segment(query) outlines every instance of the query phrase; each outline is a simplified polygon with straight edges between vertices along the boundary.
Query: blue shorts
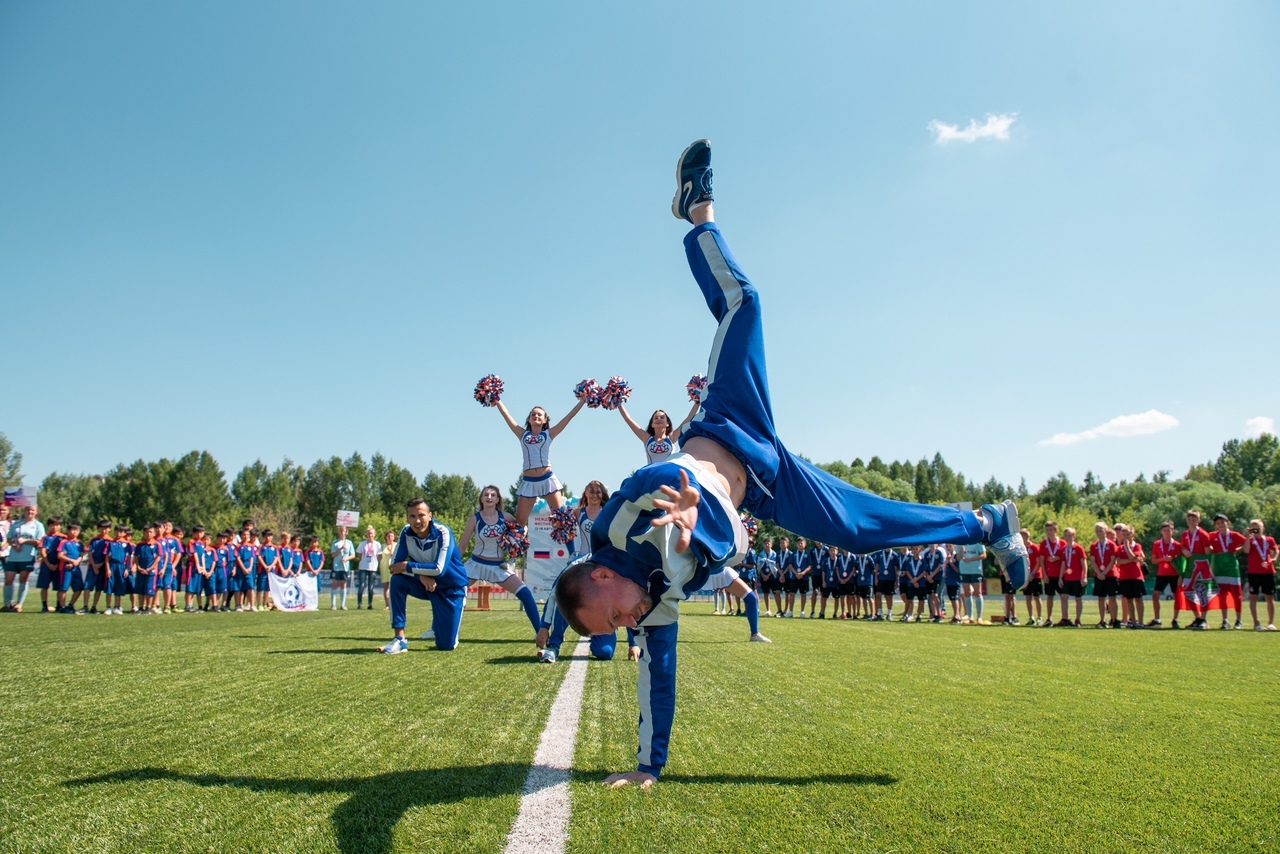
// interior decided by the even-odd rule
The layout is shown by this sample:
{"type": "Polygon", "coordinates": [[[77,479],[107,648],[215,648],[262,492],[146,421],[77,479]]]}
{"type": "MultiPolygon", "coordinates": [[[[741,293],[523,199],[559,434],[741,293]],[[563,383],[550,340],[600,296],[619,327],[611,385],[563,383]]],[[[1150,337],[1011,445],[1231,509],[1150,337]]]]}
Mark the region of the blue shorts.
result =
{"type": "Polygon", "coordinates": [[[232,592],[237,592],[241,593],[248,592],[253,592],[253,581],[252,576],[238,574],[231,579],[231,588],[232,592]]]}
{"type": "Polygon", "coordinates": [[[60,588],[61,592],[81,592],[88,587],[92,590],[92,584],[86,585],[81,567],[77,566],[73,567],[68,567],[61,571],[62,577],[60,588]]]}
{"type": "Polygon", "coordinates": [[[140,595],[148,596],[152,596],[156,594],[158,587],[158,580],[156,572],[144,573],[140,572],[135,574],[133,581],[134,592],[140,595]]]}
{"type": "Polygon", "coordinates": [[[186,586],[186,593],[199,596],[204,592],[205,586],[205,578],[200,572],[192,571],[186,586]]]}
{"type": "Polygon", "coordinates": [[[167,569],[157,573],[156,588],[159,590],[176,590],[176,577],[173,569],[167,569]]]}
{"type": "Polygon", "coordinates": [[[268,592],[270,588],[269,585],[269,573],[260,571],[255,573],[253,589],[257,592],[268,592]]]}
{"type": "Polygon", "coordinates": [[[60,587],[57,570],[51,570],[41,561],[39,567],[36,585],[37,589],[47,589],[52,586],[56,588],[60,587]]]}
{"type": "Polygon", "coordinates": [[[92,570],[93,589],[98,592],[107,592],[109,585],[110,574],[106,565],[92,570]]]}
{"type": "Polygon", "coordinates": [[[122,565],[111,564],[106,574],[106,592],[112,596],[132,595],[134,592],[131,573],[126,571],[122,565]]]}
{"type": "Polygon", "coordinates": [[[206,589],[206,594],[217,595],[221,595],[227,593],[227,576],[225,570],[215,570],[205,583],[206,589]]]}

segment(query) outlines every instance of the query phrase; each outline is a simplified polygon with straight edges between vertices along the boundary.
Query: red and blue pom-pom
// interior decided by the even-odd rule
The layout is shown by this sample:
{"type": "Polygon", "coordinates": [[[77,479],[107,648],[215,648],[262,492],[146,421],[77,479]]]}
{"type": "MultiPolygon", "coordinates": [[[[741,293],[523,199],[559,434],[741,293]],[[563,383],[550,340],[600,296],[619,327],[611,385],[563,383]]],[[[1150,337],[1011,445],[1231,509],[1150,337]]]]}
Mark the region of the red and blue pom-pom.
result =
{"type": "Polygon", "coordinates": [[[742,523],[749,536],[754,536],[758,533],[759,527],[757,520],[749,514],[744,513],[741,517],[742,523]]]}
{"type": "Polygon", "coordinates": [[[474,393],[474,397],[482,406],[491,407],[499,403],[504,386],[502,380],[496,375],[490,374],[485,376],[477,383],[474,393]]]}
{"type": "Polygon", "coordinates": [[[499,536],[498,543],[500,548],[507,553],[509,561],[523,555],[528,551],[529,541],[526,529],[512,519],[507,521],[505,531],[499,536]]]}
{"type": "Polygon", "coordinates": [[[565,545],[576,537],[577,521],[573,510],[567,506],[562,506],[553,510],[550,515],[551,529],[550,535],[555,542],[565,545]]]}
{"type": "Polygon", "coordinates": [[[690,400],[693,402],[700,402],[702,393],[706,389],[708,382],[707,376],[698,374],[692,377],[685,386],[690,400]]]}
{"type": "Polygon", "coordinates": [[[601,394],[601,405],[608,410],[615,410],[629,399],[631,392],[631,388],[626,380],[619,376],[613,376],[606,384],[601,394]]]}
{"type": "Polygon", "coordinates": [[[573,391],[576,398],[580,400],[584,400],[588,408],[597,408],[601,406],[601,397],[603,390],[599,384],[593,378],[581,380],[575,387],[573,391]]]}

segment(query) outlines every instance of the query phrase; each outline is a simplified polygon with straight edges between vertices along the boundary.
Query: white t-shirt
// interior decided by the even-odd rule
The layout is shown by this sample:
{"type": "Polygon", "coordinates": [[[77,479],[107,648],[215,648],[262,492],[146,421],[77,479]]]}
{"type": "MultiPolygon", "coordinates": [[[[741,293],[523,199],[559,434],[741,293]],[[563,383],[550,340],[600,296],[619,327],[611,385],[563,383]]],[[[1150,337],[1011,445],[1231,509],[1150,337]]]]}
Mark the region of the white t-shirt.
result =
{"type": "Polygon", "coordinates": [[[366,540],[361,542],[356,548],[359,559],[358,569],[362,571],[378,571],[378,559],[383,549],[382,544],[376,542],[370,542],[366,540]]]}

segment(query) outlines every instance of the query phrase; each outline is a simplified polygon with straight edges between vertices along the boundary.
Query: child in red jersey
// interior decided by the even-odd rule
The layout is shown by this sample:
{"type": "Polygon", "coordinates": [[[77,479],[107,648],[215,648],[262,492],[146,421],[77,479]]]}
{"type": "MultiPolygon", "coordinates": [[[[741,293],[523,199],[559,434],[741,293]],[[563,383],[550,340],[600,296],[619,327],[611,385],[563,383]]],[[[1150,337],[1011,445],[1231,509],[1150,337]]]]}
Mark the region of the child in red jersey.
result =
{"type": "Polygon", "coordinates": [[[1233,607],[1235,612],[1234,629],[1242,629],[1243,601],[1240,565],[1236,554],[1242,551],[1246,541],[1244,535],[1231,530],[1229,517],[1220,513],[1214,517],[1214,533],[1210,535],[1210,563],[1213,568],[1215,584],[1218,589],[1218,597],[1222,615],[1222,629],[1229,628],[1228,609],[1233,607]]]}
{"type": "Polygon", "coordinates": [[[1189,628],[1204,629],[1206,625],[1204,619],[1206,615],[1204,609],[1209,604],[1208,587],[1212,580],[1213,574],[1209,557],[1211,550],[1208,532],[1200,527],[1201,514],[1193,508],[1186,513],[1187,529],[1180,538],[1184,560],[1184,572],[1182,590],[1185,598],[1188,592],[1196,589],[1196,583],[1189,583],[1193,577],[1204,581],[1205,596],[1200,610],[1190,607],[1196,618],[1189,628]]]}
{"type": "MultiPolygon", "coordinates": [[[[1057,524],[1053,521],[1045,521],[1045,536],[1038,548],[1043,572],[1046,614],[1043,626],[1049,627],[1054,625],[1052,617],[1056,597],[1062,596],[1061,587],[1065,548],[1065,542],[1059,538],[1057,524]]],[[[1058,626],[1071,626],[1064,604],[1058,626]]]]}
{"type": "Polygon", "coordinates": [[[1248,539],[1243,548],[1248,558],[1248,580],[1251,615],[1253,619],[1255,631],[1277,631],[1274,621],[1274,602],[1276,573],[1275,564],[1280,552],[1274,539],[1266,535],[1263,522],[1259,519],[1253,519],[1247,527],[1248,539]],[[1260,595],[1265,598],[1267,613],[1267,622],[1265,627],[1260,623],[1257,613],[1257,602],[1260,595]]]}
{"type": "Polygon", "coordinates": [[[1061,585],[1061,613],[1066,621],[1068,597],[1075,597],[1075,617],[1072,626],[1077,627],[1081,626],[1082,604],[1086,580],[1087,557],[1084,547],[1076,541],[1076,529],[1068,527],[1064,532],[1065,544],[1061,585]]]}
{"type": "Polygon", "coordinates": [[[1096,628],[1108,628],[1108,615],[1111,627],[1119,627],[1117,611],[1118,573],[1114,571],[1113,561],[1116,545],[1110,538],[1112,533],[1104,522],[1098,522],[1095,526],[1095,541],[1088,551],[1088,557],[1093,569],[1093,591],[1098,603],[1099,621],[1096,628]]]}
{"type": "Polygon", "coordinates": [[[1143,617],[1143,607],[1146,593],[1142,565],[1144,557],[1142,546],[1134,540],[1134,532],[1131,526],[1124,524],[1117,524],[1115,528],[1117,540],[1112,562],[1117,572],[1118,587],[1122,600],[1122,624],[1125,628],[1134,629],[1144,628],[1143,617]]]}
{"type": "Polygon", "coordinates": [[[1166,519],[1161,526],[1161,538],[1153,542],[1150,555],[1156,564],[1156,575],[1154,591],[1152,595],[1153,619],[1147,626],[1154,628],[1162,626],[1161,615],[1161,594],[1167,589],[1173,591],[1174,598],[1172,628],[1179,629],[1178,618],[1183,601],[1179,590],[1181,577],[1180,567],[1182,563],[1182,545],[1172,537],[1174,528],[1172,521],[1166,519]]]}

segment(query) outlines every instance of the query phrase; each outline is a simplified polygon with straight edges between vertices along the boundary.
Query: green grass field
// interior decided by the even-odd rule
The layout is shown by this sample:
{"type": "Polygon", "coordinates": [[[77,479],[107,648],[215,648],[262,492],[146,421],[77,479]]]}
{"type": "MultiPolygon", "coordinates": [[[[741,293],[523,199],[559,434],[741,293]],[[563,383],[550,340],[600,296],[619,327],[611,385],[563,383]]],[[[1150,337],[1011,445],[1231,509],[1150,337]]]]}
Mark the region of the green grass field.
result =
{"type": "MultiPolygon", "coordinates": [[[[764,620],[772,645],[747,644],[744,620],[711,616],[707,605],[690,605],[681,624],[679,701],[670,759],[663,781],[650,791],[604,789],[597,782],[606,773],[635,767],[635,665],[621,659],[589,665],[571,792],[570,851],[1129,851],[1274,851],[1280,848],[1280,644],[1276,636],[1241,632],[1133,632],[764,620]]],[[[78,617],[27,614],[0,618],[0,687],[8,736],[0,749],[0,851],[500,851],[518,808],[519,792],[565,667],[534,665],[524,617],[505,601],[492,614],[466,614],[460,649],[442,654],[417,641],[409,654],[385,658],[372,650],[389,635],[385,612],[78,617]]],[[[422,630],[421,613],[411,605],[409,630],[422,630]]]]}

